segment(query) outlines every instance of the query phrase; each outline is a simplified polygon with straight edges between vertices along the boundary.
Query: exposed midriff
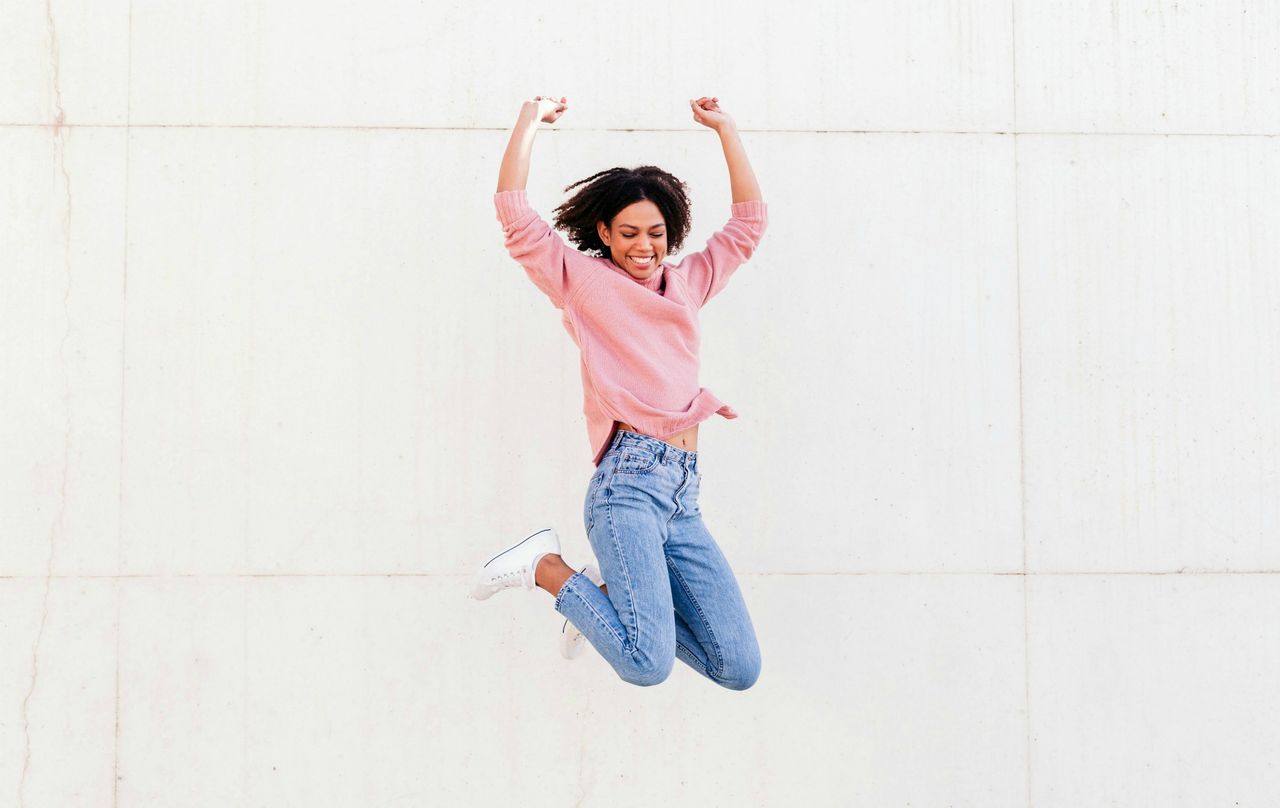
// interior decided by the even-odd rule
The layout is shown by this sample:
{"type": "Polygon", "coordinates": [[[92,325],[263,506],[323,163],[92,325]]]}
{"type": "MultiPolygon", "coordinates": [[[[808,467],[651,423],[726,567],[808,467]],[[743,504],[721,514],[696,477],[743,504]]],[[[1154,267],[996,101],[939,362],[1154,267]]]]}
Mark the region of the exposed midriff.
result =
{"type": "MultiPolygon", "coordinates": [[[[686,429],[666,438],[648,435],[685,451],[697,451],[697,443],[698,423],[686,429]]],[[[628,424],[615,420],[615,429],[622,429],[640,434],[647,434],[628,424]]]]}

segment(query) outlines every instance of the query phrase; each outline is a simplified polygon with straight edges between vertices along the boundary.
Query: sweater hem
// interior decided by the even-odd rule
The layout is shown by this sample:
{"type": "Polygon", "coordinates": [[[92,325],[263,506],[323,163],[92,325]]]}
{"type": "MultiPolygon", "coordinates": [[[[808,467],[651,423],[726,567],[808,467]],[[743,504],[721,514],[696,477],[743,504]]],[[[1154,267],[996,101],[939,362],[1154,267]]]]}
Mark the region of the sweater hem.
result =
{"type": "MultiPolygon", "coordinates": [[[[649,434],[658,430],[650,430],[641,434],[648,434],[661,440],[710,419],[713,415],[717,415],[730,420],[739,417],[737,412],[729,405],[722,403],[718,409],[696,415],[691,419],[677,421],[677,426],[659,435],[649,434]]],[[[601,445],[594,448],[593,466],[598,468],[617,430],[612,428],[613,421],[621,421],[634,424],[638,429],[645,429],[642,425],[636,424],[629,418],[620,418],[612,415],[609,419],[610,426],[601,445]]]]}

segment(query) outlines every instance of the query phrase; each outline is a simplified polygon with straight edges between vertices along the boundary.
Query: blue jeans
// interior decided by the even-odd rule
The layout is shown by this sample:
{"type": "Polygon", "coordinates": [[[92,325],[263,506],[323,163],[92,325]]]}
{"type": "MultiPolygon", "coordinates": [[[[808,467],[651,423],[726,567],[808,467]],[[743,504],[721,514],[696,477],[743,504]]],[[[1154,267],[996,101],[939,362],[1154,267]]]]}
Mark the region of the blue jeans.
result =
{"type": "Polygon", "coordinates": [[[730,565],[704,524],[698,505],[700,479],[696,452],[682,450],[651,437],[619,429],[590,482],[584,508],[585,527],[607,589],[607,594],[578,571],[565,581],[555,600],[555,608],[572,622],[626,683],[654,686],[669,677],[676,657],[720,686],[737,690],[747,689],[759,678],[760,654],[755,632],[739,587],[730,565]]]}

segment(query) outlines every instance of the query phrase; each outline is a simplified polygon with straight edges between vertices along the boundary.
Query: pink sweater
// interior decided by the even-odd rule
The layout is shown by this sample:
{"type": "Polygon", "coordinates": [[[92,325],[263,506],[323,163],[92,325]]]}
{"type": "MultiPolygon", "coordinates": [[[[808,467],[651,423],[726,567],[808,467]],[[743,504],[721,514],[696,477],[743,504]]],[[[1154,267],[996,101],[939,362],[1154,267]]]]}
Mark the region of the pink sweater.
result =
{"type": "Polygon", "coordinates": [[[496,192],[495,203],[509,253],[523,267],[531,280],[562,313],[563,325],[580,350],[585,415],[594,464],[598,466],[612,437],[614,420],[632,424],[640,431],[663,439],[717,414],[732,420],[738,413],[698,383],[700,337],[698,310],[723,289],[736,269],[752,255],[768,224],[766,204],[760,200],[732,203],[729,223],[710,238],[704,250],[685,255],[675,266],[664,261],[647,281],[637,280],[607,258],[592,257],[573,248],[529,206],[525,190],[496,192]]]}

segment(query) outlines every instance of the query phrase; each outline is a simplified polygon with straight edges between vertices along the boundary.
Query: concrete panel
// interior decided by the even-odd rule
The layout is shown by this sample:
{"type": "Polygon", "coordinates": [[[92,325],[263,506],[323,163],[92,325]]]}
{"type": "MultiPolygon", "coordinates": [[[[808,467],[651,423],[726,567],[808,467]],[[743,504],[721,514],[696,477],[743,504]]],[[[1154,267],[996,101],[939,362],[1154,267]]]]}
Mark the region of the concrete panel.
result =
{"type": "Polygon", "coordinates": [[[1122,2],[1110,0],[1015,0],[1016,37],[1017,125],[1019,132],[1102,132],[1273,134],[1280,132],[1280,7],[1275,2],[1192,3],[1169,0],[1122,2]]]}
{"type": "Polygon", "coordinates": [[[36,0],[13,0],[0,5],[0,124],[52,124],[60,118],[67,124],[125,124],[128,118],[129,44],[129,0],[58,0],[46,3],[36,0]]]}
{"type": "Polygon", "coordinates": [[[1039,576],[1029,579],[1028,654],[1032,771],[1030,804],[1043,808],[1087,808],[1117,805],[1155,805],[1179,808],[1208,805],[1268,806],[1280,791],[1280,775],[1275,766],[1280,707],[1274,680],[1280,667],[1280,627],[1266,617],[1280,610],[1280,590],[1274,575],[1140,576],[1039,576]]]}
{"type": "MultiPolygon", "coordinates": [[[[1023,586],[1020,577],[980,575],[772,575],[748,578],[746,594],[762,645],[762,676],[743,701],[727,704],[700,727],[729,726],[726,736],[741,739],[719,751],[708,749],[690,770],[693,778],[728,766],[733,776],[752,785],[741,801],[747,804],[882,805],[956,805],[1021,806],[1026,804],[1026,740],[1024,677],[1023,586]]],[[[689,703],[701,702],[707,697],[700,691],[689,703]]]]}
{"type": "Polygon", "coordinates": [[[1188,569],[1272,570],[1280,568],[1280,498],[1280,275],[1280,239],[1274,226],[1280,201],[1280,147],[1270,140],[1242,138],[1139,138],[1023,137],[1019,142],[1019,219],[1022,273],[1026,481],[1029,567],[1036,570],[1157,571],[1188,569]]]}
{"type": "Polygon", "coordinates": [[[728,1],[625,8],[580,0],[552,5],[502,2],[355,3],[255,2],[248,0],[175,4],[153,0],[133,0],[132,77],[133,123],[333,126],[509,127],[521,100],[540,93],[568,97],[574,109],[559,125],[569,128],[695,128],[686,100],[704,95],[718,95],[744,128],[1008,130],[1012,121],[1012,22],[1008,5],[971,0],[849,3],[831,1],[750,8],[728,1]]]}
{"type": "Polygon", "coordinates": [[[251,763],[245,759],[248,718],[245,709],[252,664],[247,654],[249,631],[261,618],[246,611],[250,579],[226,577],[138,578],[121,580],[119,607],[119,725],[117,733],[118,805],[127,808],[165,803],[195,807],[248,804],[245,774],[251,763]]]}
{"type": "Polygon", "coordinates": [[[0,575],[114,574],[117,569],[119,526],[121,340],[125,254],[125,132],[118,130],[63,128],[55,135],[40,127],[7,127],[0,130],[0,297],[0,504],[0,575]]]}
{"type": "Polygon", "coordinates": [[[113,804],[116,710],[116,641],[115,582],[111,580],[0,578],[0,697],[0,781],[7,805],[91,808],[113,804]]]}

